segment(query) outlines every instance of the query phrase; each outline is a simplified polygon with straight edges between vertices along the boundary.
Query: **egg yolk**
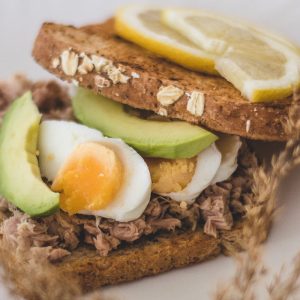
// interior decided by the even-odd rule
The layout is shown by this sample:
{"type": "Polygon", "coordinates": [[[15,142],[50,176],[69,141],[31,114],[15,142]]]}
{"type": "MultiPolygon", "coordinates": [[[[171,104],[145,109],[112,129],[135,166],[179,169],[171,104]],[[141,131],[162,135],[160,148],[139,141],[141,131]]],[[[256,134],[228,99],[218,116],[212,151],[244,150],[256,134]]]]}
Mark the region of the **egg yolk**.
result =
{"type": "Polygon", "coordinates": [[[174,159],[174,160],[155,158],[146,158],[145,160],[149,168],[152,181],[152,191],[155,193],[165,193],[178,192],[183,190],[191,181],[194,175],[196,167],[197,161],[197,156],[189,159],[174,159]]]}
{"type": "Polygon", "coordinates": [[[79,145],[72,153],[69,158],[60,170],[52,185],[52,190],[56,192],[60,192],[60,207],[65,211],[71,214],[75,214],[82,210],[99,210],[104,208],[113,201],[122,184],[123,178],[123,167],[121,162],[116,153],[108,147],[98,143],[92,142],[79,145]]]}

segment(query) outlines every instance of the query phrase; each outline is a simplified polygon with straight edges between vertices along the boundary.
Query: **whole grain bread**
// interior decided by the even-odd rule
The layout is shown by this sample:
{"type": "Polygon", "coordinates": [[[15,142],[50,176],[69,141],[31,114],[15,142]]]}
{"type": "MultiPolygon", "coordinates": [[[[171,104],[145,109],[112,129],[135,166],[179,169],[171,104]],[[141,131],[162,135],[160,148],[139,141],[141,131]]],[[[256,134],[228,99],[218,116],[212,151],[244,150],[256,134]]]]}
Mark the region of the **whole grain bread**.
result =
{"type": "Polygon", "coordinates": [[[242,235],[243,222],[238,222],[231,231],[222,231],[217,239],[203,233],[202,228],[195,231],[178,231],[171,234],[167,233],[156,234],[152,239],[146,238],[114,251],[105,257],[99,256],[96,251],[85,246],[75,250],[72,254],[56,265],[60,270],[66,274],[78,275],[80,283],[85,290],[90,290],[102,286],[115,284],[134,280],[168,271],[172,269],[184,267],[188,265],[198,263],[212,258],[222,254],[230,255],[239,251],[243,248],[242,235]]]}
{"type": "MultiPolygon", "coordinates": [[[[164,107],[163,113],[171,117],[202,125],[212,130],[237,135],[251,139],[270,141],[285,141],[287,137],[283,129],[283,123],[286,119],[289,106],[289,99],[284,99],[275,103],[251,103],[241,96],[240,92],[224,79],[192,72],[165,60],[141,48],[114,35],[113,18],[104,23],[78,28],[50,23],[43,24],[34,44],[33,55],[36,61],[46,69],[60,78],[92,90],[114,100],[134,107],[153,111],[160,114],[162,107],[157,98],[157,93],[161,87],[174,86],[181,89],[184,93],[174,104],[164,107]],[[97,73],[95,68],[85,74],[81,74],[77,71],[75,75],[66,75],[59,64],[60,55],[66,50],[71,51],[76,54],[83,53],[89,57],[95,55],[104,57],[112,62],[129,79],[114,84],[106,72],[97,73]],[[205,99],[203,115],[198,116],[191,114],[187,109],[187,103],[190,95],[194,90],[203,93],[205,99]]],[[[83,59],[79,58],[79,65],[83,59]]]]}

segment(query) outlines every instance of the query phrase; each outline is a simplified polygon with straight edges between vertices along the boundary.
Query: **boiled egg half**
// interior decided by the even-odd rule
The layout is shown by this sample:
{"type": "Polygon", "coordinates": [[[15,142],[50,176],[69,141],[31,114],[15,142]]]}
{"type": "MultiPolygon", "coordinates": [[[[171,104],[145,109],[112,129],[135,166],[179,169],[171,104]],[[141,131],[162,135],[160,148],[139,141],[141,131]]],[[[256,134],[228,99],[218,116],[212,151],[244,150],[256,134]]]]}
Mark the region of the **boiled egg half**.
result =
{"type": "Polygon", "coordinates": [[[52,183],[51,187],[53,191],[60,193],[60,207],[71,215],[76,213],[99,216],[125,222],[137,219],[144,211],[150,199],[151,193],[151,178],[148,167],[142,157],[133,149],[119,139],[106,138],[98,131],[73,122],[61,121],[43,121],[40,128],[38,147],[39,153],[39,162],[42,176],[52,183]]]}
{"type": "Polygon", "coordinates": [[[157,194],[168,197],[176,201],[189,203],[193,203],[203,190],[211,185],[228,179],[233,174],[237,167],[237,159],[239,150],[242,144],[239,137],[236,136],[222,135],[220,139],[195,157],[188,159],[169,160],[156,158],[146,159],[152,179],[152,191],[157,194]]]}

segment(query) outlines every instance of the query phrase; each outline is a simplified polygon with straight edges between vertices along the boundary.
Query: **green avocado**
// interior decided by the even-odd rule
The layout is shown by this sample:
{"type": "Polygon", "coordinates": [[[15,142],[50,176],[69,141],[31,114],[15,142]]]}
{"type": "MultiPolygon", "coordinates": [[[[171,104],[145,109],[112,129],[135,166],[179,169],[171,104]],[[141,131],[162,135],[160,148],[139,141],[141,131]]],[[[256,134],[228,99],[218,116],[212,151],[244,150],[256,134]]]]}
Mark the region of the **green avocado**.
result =
{"type": "Polygon", "coordinates": [[[214,134],[198,126],[192,125],[186,122],[178,121],[158,121],[142,119],[126,112],[123,105],[106,98],[100,95],[96,95],[92,92],[85,89],[79,88],[76,95],[72,99],[73,108],[76,118],[85,125],[98,129],[106,136],[121,139],[138,151],[142,156],[149,157],[157,157],[170,159],[185,158],[193,157],[212,144],[218,138],[214,134]]]}
{"type": "Polygon", "coordinates": [[[5,115],[0,131],[0,194],[24,212],[31,216],[42,216],[51,214],[59,208],[59,194],[52,192],[42,180],[41,177],[37,157],[37,144],[39,127],[41,116],[37,108],[33,102],[31,93],[27,92],[12,104],[5,115]]]}

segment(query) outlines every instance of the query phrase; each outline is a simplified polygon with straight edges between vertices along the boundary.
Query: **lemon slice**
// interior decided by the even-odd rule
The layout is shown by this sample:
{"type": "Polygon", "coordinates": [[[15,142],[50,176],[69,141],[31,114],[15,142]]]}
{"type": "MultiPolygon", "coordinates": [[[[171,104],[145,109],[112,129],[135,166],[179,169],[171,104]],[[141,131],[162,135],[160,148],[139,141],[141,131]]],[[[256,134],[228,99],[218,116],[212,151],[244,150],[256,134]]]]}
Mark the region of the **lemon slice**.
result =
{"type": "Polygon", "coordinates": [[[294,88],[300,86],[300,56],[298,51],[294,45],[278,37],[248,25],[202,11],[180,10],[164,10],[162,13],[162,22],[182,35],[206,51],[217,56],[215,68],[219,73],[236,87],[249,100],[255,102],[260,102],[280,100],[285,99],[293,93],[294,88]]]}
{"type": "Polygon", "coordinates": [[[115,18],[115,27],[116,33],[122,37],[139,45],[159,55],[190,69],[205,72],[211,74],[217,74],[215,67],[215,55],[202,50],[196,45],[191,42],[186,38],[176,32],[160,22],[161,12],[158,8],[139,6],[126,6],[118,11],[115,18]]]}

